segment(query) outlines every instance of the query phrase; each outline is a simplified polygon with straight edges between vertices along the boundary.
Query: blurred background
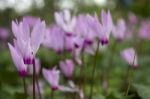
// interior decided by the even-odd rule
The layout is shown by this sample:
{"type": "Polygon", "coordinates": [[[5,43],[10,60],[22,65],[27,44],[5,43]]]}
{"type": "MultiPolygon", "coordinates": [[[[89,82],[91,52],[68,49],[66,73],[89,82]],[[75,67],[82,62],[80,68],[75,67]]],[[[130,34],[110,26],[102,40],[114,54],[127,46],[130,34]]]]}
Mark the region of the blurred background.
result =
{"type": "MultiPolygon", "coordinates": [[[[97,13],[99,16],[102,9],[110,9],[113,19],[115,25],[117,19],[121,18],[125,20],[128,30],[128,32],[133,32],[133,37],[120,44],[117,44],[114,53],[113,61],[112,65],[114,65],[115,69],[112,69],[112,73],[110,81],[110,85],[109,94],[107,99],[122,99],[121,96],[122,94],[119,93],[118,84],[122,83],[121,79],[124,75],[122,71],[126,71],[127,67],[125,63],[121,60],[119,54],[121,50],[125,48],[135,46],[138,56],[139,63],[139,67],[135,73],[135,77],[133,89],[133,95],[131,99],[150,99],[150,0],[0,0],[0,99],[23,99],[21,91],[23,92],[19,78],[18,74],[15,67],[13,65],[7,45],[7,42],[11,42],[12,40],[11,22],[16,19],[20,19],[24,16],[32,16],[39,17],[46,21],[47,25],[54,23],[54,12],[59,11],[65,9],[70,9],[73,14],[77,15],[81,13],[88,13],[92,14],[97,13]],[[141,36],[140,33],[145,34],[141,36]]],[[[58,64],[58,56],[54,54],[43,48],[42,47],[38,54],[41,60],[42,66],[47,66],[55,64],[58,64]]],[[[99,57],[104,59],[102,63],[105,66],[112,50],[113,42],[107,47],[110,49],[106,55],[102,52],[102,56],[99,57]]],[[[99,89],[95,89],[95,99],[104,99],[102,94],[100,94],[101,88],[97,88],[99,89]]],[[[97,77],[98,80],[94,82],[96,82],[97,86],[101,83],[101,78],[97,77]]],[[[50,92],[48,87],[45,94],[47,95],[50,92]]],[[[87,74],[86,81],[90,82],[87,74]]],[[[90,68],[85,71],[90,73],[90,68]]],[[[93,64],[90,61],[89,64],[93,64]]],[[[90,87],[87,87],[87,91],[88,89],[90,87]]],[[[57,93],[60,95],[62,94],[57,93]]]]}

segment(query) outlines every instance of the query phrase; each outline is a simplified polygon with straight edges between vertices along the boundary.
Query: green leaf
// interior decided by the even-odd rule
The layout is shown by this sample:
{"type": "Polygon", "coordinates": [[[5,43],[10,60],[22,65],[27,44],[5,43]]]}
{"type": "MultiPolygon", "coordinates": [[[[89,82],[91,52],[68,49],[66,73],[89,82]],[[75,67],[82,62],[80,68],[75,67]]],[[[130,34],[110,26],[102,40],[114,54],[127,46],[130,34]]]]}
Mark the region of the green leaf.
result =
{"type": "Polygon", "coordinates": [[[136,90],[139,96],[143,99],[150,99],[150,86],[148,86],[140,84],[134,84],[133,86],[136,90]]]}
{"type": "Polygon", "coordinates": [[[25,94],[23,93],[15,93],[14,98],[15,99],[26,99],[25,96],[25,94]]]}
{"type": "Polygon", "coordinates": [[[116,92],[112,92],[105,98],[107,99],[127,99],[120,93],[116,92]],[[123,98],[123,97],[124,97],[125,98],[123,98]]]}

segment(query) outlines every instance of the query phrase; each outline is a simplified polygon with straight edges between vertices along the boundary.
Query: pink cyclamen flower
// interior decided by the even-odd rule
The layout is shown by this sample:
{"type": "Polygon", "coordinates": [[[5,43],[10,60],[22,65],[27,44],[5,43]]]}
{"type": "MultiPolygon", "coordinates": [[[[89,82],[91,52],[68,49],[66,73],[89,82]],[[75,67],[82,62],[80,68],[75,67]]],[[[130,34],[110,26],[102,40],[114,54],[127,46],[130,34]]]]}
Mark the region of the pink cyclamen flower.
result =
{"type": "Polygon", "coordinates": [[[14,63],[18,71],[20,76],[23,77],[25,77],[27,74],[27,66],[25,65],[22,57],[18,50],[10,44],[8,42],[9,49],[14,63]]]}
{"type": "Polygon", "coordinates": [[[0,27],[0,37],[2,40],[6,40],[8,38],[9,34],[7,29],[0,27]]]}
{"type": "Polygon", "coordinates": [[[84,45],[91,45],[95,39],[97,35],[97,33],[96,28],[95,30],[97,23],[96,25],[97,21],[96,17],[88,14],[86,15],[79,15],[77,18],[76,26],[75,29],[76,33],[81,36],[84,40],[84,45]]]}
{"type": "Polygon", "coordinates": [[[43,70],[43,75],[44,77],[48,82],[51,86],[52,90],[58,90],[59,88],[59,80],[60,76],[59,78],[60,71],[58,70],[56,70],[55,66],[54,68],[50,70],[44,69],[43,70]]]}
{"type": "Polygon", "coordinates": [[[139,36],[141,39],[150,40],[150,21],[143,21],[141,24],[141,26],[139,32],[139,36]]]}
{"type": "Polygon", "coordinates": [[[111,16],[110,11],[106,12],[103,10],[101,12],[101,16],[102,20],[101,18],[102,24],[100,25],[101,31],[100,33],[99,31],[99,36],[101,44],[103,45],[108,44],[109,40],[109,37],[113,27],[112,17],[111,16]]]}
{"type": "Polygon", "coordinates": [[[35,25],[37,20],[39,20],[39,18],[34,16],[24,16],[23,19],[25,21],[29,24],[30,28],[31,27],[35,25]]]}
{"type": "Polygon", "coordinates": [[[62,12],[55,12],[55,15],[54,13],[56,23],[66,32],[66,35],[71,36],[69,35],[74,35],[74,29],[76,22],[76,17],[75,16],[71,16],[71,14],[69,10],[66,9],[62,12]]]}
{"type": "Polygon", "coordinates": [[[57,25],[52,25],[51,27],[47,28],[47,29],[44,41],[43,42],[44,46],[48,47],[49,48],[54,50],[59,54],[63,51],[64,47],[64,37],[65,39],[64,33],[61,28],[57,25]]]}
{"type": "Polygon", "coordinates": [[[35,55],[37,52],[40,46],[40,45],[43,41],[45,34],[45,22],[40,20],[39,18],[34,25],[35,26],[30,27],[30,26],[26,20],[22,20],[21,22],[18,22],[20,23],[12,21],[12,30],[15,37],[14,41],[15,43],[16,48],[19,50],[24,60],[24,63],[27,64],[33,64],[33,62],[35,55]]]}
{"type": "Polygon", "coordinates": [[[60,67],[63,73],[67,79],[70,79],[73,73],[74,69],[74,64],[72,60],[66,59],[68,60],[62,61],[60,63],[60,67]]]}
{"type": "Polygon", "coordinates": [[[128,48],[124,50],[121,52],[121,54],[122,58],[130,65],[134,67],[135,68],[139,67],[138,66],[137,60],[137,56],[134,49],[132,48],[128,48]]]}
{"type": "Polygon", "coordinates": [[[126,26],[125,21],[123,19],[119,19],[117,22],[116,26],[114,26],[112,32],[113,36],[118,40],[116,41],[122,41],[123,40],[125,36],[126,26]]]}
{"type": "Polygon", "coordinates": [[[132,25],[137,23],[138,22],[138,18],[137,17],[134,13],[130,12],[129,12],[128,16],[128,20],[131,25],[132,23],[132,25]]]}

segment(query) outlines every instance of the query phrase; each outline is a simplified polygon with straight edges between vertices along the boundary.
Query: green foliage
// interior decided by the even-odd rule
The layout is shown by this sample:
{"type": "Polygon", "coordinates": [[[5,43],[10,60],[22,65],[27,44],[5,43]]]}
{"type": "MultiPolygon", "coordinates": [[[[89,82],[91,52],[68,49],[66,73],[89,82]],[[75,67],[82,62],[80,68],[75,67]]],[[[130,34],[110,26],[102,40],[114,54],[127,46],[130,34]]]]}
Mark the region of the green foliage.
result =
{"type": "Polygon", "coordinates": [[[139,96],[143,99],[150,99],[150,86],[145,85],[141,84],[135,84],[133,85],[137,92],[139,96]]]}

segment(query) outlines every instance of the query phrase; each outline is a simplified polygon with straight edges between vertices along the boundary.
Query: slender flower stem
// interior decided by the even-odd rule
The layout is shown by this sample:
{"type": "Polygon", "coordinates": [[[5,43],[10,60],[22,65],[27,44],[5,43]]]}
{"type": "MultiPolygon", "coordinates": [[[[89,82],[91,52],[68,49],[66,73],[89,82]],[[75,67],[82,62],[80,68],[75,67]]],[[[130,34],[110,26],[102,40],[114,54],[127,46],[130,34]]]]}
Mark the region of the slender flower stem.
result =
{"type": "MultiPolygon", "coordinates": [[[[130,76],[129,79],[129,80],[127,88],[125,95],[127,97],[129,92],[130,86],[131,88],[132,78],[130,76]]],[[[133,74],[133,70],[132,66],[129,70],[129,76],[131,75],[132,76],[131,74],[133,74]]]]}
{"type": "Polygon", "coordinates": [[[54,99],[54,91],[52,89],[51,94],[51,99],[54,99]]]}
{"type": "Polygon", "coordinates": [[[35,60],[33,60],[33,99],[36,99],[35,94],[35,82],[36,78],[35,71],[35,60]]]}
{"type": "Polygon", "coordinates": [[[83,46],[81,53],[81,57],[82,63],[80,67],[80,89],[82,86],[81,82],[82,83],[84,83],[84,79],[81,78],[83,78],[84,74],[83,70],[84,68],[84,64],[85,66],[84,61],[84,48],[83,46]],[[82,79],[82,82],[81,80],[82,79]]]}
{"type": "Polygon", "coordinates": [[[93,90],[94,78],[95,74],[96,64],[97,60],[96,62],[97,58],[97,57],[99,49],[99,43],[98,41],[96,50],[95,54],[93,66],[92,74],[91,83],[92,81],[91,85],[90,94],[90,98],[88,99],[92,99],[93,94],[93,90]]]}
{"type": "Polygon", "coordinates": [[[113,68],[114,64],[113,66],[113,59],[115,54],[116,48],[117,44],[116,46],[117,42],[115,41],[114,41],[111,48],[110,53],[109,59],[108,60],[108,64],[106,68],[105,67],[103,71],[105,72],[102,74],[102,84],[103,92],[104,96],[107,96],[108,91],[109,87],[109,77],[110,73],[113,68]]]}
{"type": "Polygon", "coordinates": [[[130,66],[128,74],[128,79],[127,77],[128,81],[128,84],[127,89],[125,95],[127,98],[131,85],[134,75],[133,76],[134,72],[134,67],[132,67],[134,64],[135,58],[135,54],[134,56],[133,62],[132,66],[130,66]]]}
{"type": "Polygon", "coordinates": [[[38,75],[36,75],[36,80],[37,86],[39,97],[39,99],[42,99],[42,95],[41,95],[39,82],[38,77],[38,75]]]}
{"type": "Polygon", "coordinates": [[[26,81],[24,77],[23,79],[24,91],[25,95],[25,99],[27,99],[27,92],[26,85],[26,81]]]}

